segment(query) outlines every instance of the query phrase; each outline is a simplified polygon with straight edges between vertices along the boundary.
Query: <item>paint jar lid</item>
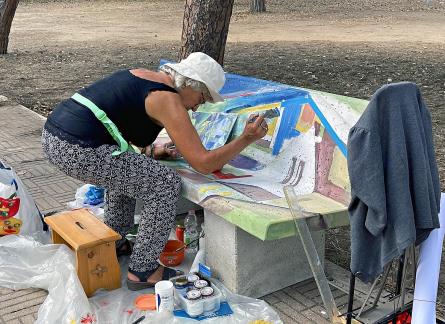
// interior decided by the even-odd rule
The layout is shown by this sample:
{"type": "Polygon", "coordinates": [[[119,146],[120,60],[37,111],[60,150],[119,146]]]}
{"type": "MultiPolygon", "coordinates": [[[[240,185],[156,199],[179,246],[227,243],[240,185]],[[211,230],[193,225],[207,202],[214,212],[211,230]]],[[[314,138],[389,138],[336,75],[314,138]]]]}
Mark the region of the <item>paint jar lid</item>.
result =
{"type": "Polygon", "coordinates": [[[134,302],[137,309],[138,308],[140,310],[156,310],[155,294],[145,294],[137,297],[136,297],[134,302]]]}
{"type": "Polygon", "coordinates": [[[194,274],[189,274],[187,277],[188,282],[190,283],[194,283],[194,282],[199,280],[200,279],[198,275],[194,274]]]}
{"type": "Polygon", "coordinates": [[[208,282],[205,280],[198,280],[194,282],[194,287],[198,289],[204,288],[204,287],[208,286],[208,282]]]}
{"type": "Polygon", "coordinates": [[[212,287],[207,287],[209,286],[202,288],[200,291],[203,298],[205,297],[209,297],[209,296],[213,295],[214,291],[212,287]]]}
{"type": "Polygon", "coordinates": [[[199,290],[195,289],[192,289],[188,291],[186,295],[187,297],[187,299],[192,300],[196,300],[200,298],[201,298],[201,292],[199,290]]]}

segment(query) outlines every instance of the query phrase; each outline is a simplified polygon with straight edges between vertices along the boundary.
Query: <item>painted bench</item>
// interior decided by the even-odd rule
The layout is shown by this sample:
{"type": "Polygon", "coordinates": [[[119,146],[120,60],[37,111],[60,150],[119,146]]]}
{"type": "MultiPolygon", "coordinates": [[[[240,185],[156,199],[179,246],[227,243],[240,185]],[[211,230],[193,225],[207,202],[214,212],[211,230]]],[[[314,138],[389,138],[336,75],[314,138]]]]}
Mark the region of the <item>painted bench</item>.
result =
{"type": "Polygon", "coordinates": [[[219,171],[205,176],[197,173],[183,160],[165,161],[167,165],[177,170],[183,180],[183,200],[180,205],[183,210],[199,206],[204,209],[206,240],[206,261],[229,289],[237,293],[258,297],[312,277],[311,272],[299,240],[295,235],[295,226],[283,192],[283,186],[291,185],[298,196],[299,205],[312,216],[307,221],[320,258],[324,259],[324,229],[348,225],[347,206],[350,196],[350,188],[347,170],[346,145],[348,133],[366,107],[367,101],[227,73],[226,83],[221,92],[225,99],[224,103],[204,104],[191,117],[206,148],[212,149],[241,134],[248,116],[253,113],[277,107],[281,116],[268,120],[269,130],[265,137],[248,147],[219,171]]]}

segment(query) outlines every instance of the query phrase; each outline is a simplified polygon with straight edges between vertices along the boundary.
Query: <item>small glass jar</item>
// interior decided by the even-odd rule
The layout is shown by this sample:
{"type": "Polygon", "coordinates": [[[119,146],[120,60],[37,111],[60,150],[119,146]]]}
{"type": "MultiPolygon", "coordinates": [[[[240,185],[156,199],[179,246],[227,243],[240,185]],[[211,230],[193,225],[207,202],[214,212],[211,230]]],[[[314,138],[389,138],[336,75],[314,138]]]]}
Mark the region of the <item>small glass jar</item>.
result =
{"type": "Polygon", "coordinates": [[[189,285],[187,278],[188,277],[183,276],[175,279],[174,280],[174,286],[177,291],[183,296],[185,296],[187,292],[189,285]]]}

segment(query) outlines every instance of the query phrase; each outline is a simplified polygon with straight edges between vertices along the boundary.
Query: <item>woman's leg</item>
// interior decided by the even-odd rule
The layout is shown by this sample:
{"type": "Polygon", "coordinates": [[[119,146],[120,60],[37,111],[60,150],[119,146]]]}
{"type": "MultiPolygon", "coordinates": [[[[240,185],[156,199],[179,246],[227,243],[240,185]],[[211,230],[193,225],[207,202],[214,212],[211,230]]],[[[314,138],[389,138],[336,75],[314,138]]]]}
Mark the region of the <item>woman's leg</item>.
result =
{"type": "MultiPolygon", "coordinates": [[[[176,172],[154,160],[142,155],[128,152],[113,157],[111,153],[118,148],[114,145],[104,145],[97,148],[86,148],[71,144],[61,140],[44,131],[42,135],[43,148],[50,162],[67,174],[84,182],[91,183],[132,198],[143,200],[139,229],[129,267],[133,270],[141,272],[158,268],[157,260],[165,245],[170,231],[173,227],[174,223],[176,206],[180,191],[181,183],[180,177],[176,172]]],[[[123,210],[113,211],[121,206],[114,206],[112,212],[120,217],[125,218],[123,210]]],[[[117,222],[127,227],[128,220],[121,219],[117,222]]]]}
{"type": "Polygon", "coordinates": [[[106,189],[105,199],[106,203],[104,209],[104,223],[106,224],[121,235],[123,240],[134,224],[134,215],[135,211],[136,199],[130,197],[121,193],[113,188],[113,189],[106,189]]]}

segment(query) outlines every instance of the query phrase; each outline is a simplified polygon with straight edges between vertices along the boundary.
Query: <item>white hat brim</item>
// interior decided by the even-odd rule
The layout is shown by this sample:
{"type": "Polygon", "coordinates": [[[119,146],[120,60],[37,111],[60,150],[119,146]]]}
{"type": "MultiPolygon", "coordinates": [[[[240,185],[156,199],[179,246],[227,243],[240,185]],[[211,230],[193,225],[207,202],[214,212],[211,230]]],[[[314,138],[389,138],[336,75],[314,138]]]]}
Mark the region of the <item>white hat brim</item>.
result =
{"type": "Polygon", "coordinates": [[[167,63],[163,65],[170,67],[171,68],[182,75],[186,77],[200,82],[204,84],[207,88],[212,98],[212,102],[219,102],[224,101],[224,98],[216,91],[208,86],[205,81],[201,79],[199,75],[192,69],[188,67],[181,66],[180,64],[174,63],[167,63]]]}

